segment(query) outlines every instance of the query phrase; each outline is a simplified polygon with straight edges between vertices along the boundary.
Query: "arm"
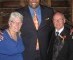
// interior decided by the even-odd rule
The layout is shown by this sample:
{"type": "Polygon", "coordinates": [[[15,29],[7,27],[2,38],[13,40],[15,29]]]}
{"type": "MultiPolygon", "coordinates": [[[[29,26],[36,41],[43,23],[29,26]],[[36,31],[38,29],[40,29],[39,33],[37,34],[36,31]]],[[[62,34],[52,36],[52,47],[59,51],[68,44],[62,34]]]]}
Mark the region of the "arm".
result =
{"type": "Polygon", "coordinates": [[[0,41],[3,40],[3,35],[2,37],[3,34],[1,30],[0,31],[0,41]]]}
{"type": "Polygon", "coordinates": [[[70,34],[70,38],[69,47],[69,58],[70,56],[69,60],[73,60],[73,33],[71,36],[70,34]]]}
{"type": "Polygon", "coordinates": [[[0,40],[3,40],[3,36],[1,35],[3,35],[3,31],[8,28],[8,25],[6,25],[1,28],[0,29],[0,40]]]}

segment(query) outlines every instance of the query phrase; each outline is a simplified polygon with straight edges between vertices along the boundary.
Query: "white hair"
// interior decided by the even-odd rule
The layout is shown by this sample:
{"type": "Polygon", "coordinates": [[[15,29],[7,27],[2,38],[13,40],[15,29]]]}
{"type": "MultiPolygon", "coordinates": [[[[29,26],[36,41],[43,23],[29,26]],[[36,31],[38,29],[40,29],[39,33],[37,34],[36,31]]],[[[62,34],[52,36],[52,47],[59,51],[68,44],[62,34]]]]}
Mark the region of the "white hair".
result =
{"type": "Polygon", "coordinates": [[[23,16],[18,12],[13,12],[10,14],[9,21],[13,21],[15,18],[19,18],[22,22],[23,20],[23,16]]]}

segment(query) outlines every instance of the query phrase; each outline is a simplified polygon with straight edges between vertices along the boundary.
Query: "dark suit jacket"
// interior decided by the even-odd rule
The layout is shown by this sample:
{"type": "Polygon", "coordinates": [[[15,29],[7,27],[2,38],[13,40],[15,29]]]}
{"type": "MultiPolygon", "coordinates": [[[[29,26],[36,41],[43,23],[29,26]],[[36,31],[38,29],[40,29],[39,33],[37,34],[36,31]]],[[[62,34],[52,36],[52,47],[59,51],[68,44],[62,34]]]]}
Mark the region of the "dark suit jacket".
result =
{"type": "Polygon", "coordinates": [[[26,60],[35,60],[35,56],[36,52],[35,54],[36,46],[36,40],[38,37],[40,49],[41,59],[43,60],[47,60],[47,51],[49,43],[49,41],[50,33],[49,33],[51,30],[50,25],[51,27],[51,23],[50,23],[52,19],[53,13],[54,13],[52,8],[49,8],[44,6],[40,6],[41,8],[41,18],[42,20],[38,30],[37,32],[33,22],[32,17],[29,10],[28,6],[27,6],[24,8],[18,9],[17,11],[19,12],[24,16],[23,23],[21,30],[23,40],[24,46],[25,44],[24,58],[26,60]]]}
{"type": "MultiPolygon", "coordinates": [[[[65,28],[62,32],[61,35],[62,36],[66,36],[64,39],[64,44],[59,53],[56,60],[73,60],[73,41],[72,36],[70,36],[69,30],[65,28]]],[[[50,60],[52,60],[53,50],[53,48],[55,40],[55,32],[53,32],[50,42],[49,49],[49,53],[48,51],[49,57],[48,55],[49,59],[50,60]]],[[[61,38],[61,40],[62,40],[62,39],[61,38]]]]}

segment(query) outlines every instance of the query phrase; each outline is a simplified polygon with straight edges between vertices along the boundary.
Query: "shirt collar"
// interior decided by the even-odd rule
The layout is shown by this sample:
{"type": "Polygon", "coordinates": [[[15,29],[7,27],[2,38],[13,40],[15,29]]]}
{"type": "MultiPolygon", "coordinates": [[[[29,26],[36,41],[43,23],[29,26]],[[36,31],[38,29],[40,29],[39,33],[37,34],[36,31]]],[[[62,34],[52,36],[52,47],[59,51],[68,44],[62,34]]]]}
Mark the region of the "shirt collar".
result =
{"type": "MultiPolygon", "coordinates": [[[[40,6],[38,6],[35,10],[37,13],[39,12],[40,8],[40,6]]],[[[29,6],[30,12],[33,11],[34,11],[34,9],[29,6]]]]}
{"type": "Polygon", "coordinates": [[[59,32],[59,36],[60,34],[64,29],[64,26],[59,30],[55,29],[55,32],[59,32]]]}

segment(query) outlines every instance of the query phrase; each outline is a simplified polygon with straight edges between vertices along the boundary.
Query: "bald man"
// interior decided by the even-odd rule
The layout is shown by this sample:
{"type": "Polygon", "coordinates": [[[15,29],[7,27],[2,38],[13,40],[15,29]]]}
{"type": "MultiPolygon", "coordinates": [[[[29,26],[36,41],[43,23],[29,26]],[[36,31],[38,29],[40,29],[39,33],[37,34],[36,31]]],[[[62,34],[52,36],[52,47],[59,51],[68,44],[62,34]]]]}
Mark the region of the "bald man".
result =
{"type": "Polygon", "coordinates": [[[73,60],[73,39],[71,38],[69,30],[64,26],[66,18],[65,20],[65,18],[63,14],[59,12],[56,12],[53,17],[53,23],[55,28],[52,34],[52,36],[50,41],[49,50],[48,55],[49,53],[49,60],[73,60]]]}

